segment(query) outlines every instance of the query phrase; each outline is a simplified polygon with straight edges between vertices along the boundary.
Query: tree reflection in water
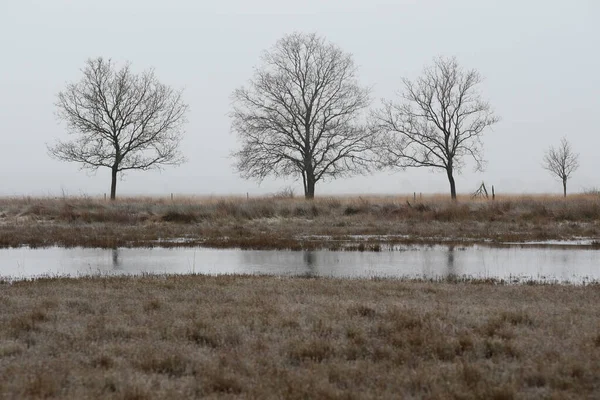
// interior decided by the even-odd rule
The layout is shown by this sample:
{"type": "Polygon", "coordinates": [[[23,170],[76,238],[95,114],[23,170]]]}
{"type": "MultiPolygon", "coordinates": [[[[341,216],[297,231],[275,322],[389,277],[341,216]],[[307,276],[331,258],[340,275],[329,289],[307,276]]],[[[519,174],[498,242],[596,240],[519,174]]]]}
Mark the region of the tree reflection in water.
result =
{"type": "Polygon", "coordinates": [[[310,251],[304,251],[303,254],[303,258],[304,264],[306,267],[306,272],[301,275],[308,277],[312,277],[317,276],[316,265],[316,253],[313,251],[308,250],[310,251]]]}
{"type": "Polygon", "coordinates": [[[121,268],[121,263],[119,259],[119,251],[121,251],[117,248],[113,248],[112,251],[112,265],[114,270],[120,270],[121,268]]]}
{"type": "Polygon", "coordinates": [[[448,247],[447,254],[446,274],[446,278],[456,278],[457,274],[456,275],[455,254],[455,246],[452,245],[448,247]]]}

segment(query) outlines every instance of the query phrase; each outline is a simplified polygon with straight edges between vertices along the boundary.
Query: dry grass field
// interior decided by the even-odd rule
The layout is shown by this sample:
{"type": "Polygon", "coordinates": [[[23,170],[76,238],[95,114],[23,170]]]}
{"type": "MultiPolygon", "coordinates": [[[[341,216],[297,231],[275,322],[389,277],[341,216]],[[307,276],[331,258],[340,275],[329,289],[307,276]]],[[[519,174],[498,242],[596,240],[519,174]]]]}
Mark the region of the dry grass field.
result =
{"type": "Polygon", "coordinates": [[[0,398],[131,399],[178,398],[327,399],[599,399],[600,395],[600,286],[500,285],[488,282],[416,282],[389,280],[352,280],[233,276],[150,276],[104,278],[48,279],[0,285],[0,398]]]}
{"type": "Polygon", "coordinates": [[[162,246],[177,245],[274,249],[341,248],[356,235],[386,235],[368,238],[360,248],[377,250],[382,243],[451,241],[466,243],[480,241],[493,242],[568,239],[583,237],[600,240],[600,196],[596,194],[570,196],[566,199],[556,196],[500,196],[494,201],[463,197],[453,203],[445,196],[425,196],[414,201],[411,196],[329,197],[308,201],[278,196],[251,199],[230,197],[200,198],[123,198],[113,202],[91,198],[0,198],[0,247],[27,245],[34,246],[87,246],[111,248],[119,246],[162,246]],[[168,243],[172,239],[178,239],[177,243],[168,243]]]}

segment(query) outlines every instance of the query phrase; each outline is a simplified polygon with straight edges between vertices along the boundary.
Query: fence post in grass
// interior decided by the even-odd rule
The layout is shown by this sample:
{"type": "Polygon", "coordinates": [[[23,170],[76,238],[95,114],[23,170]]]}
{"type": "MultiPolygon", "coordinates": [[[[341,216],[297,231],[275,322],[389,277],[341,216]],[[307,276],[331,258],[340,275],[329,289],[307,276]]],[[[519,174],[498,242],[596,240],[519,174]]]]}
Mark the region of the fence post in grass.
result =
{"type": "Polygon", "coordinates": [[[495,192],[494,185],[492,185],[492,199],[494,202],[495,198],[495,192]]]}
{"type": "Polygon", "coordinates": [[[413,201],[416,201],[416,192],[414,192],[413,197],[413,201]]]}
{"type": "Polygon", "coordinates": [[[106,193],[104,193],[104,200],[106,200],[106,193]]]}

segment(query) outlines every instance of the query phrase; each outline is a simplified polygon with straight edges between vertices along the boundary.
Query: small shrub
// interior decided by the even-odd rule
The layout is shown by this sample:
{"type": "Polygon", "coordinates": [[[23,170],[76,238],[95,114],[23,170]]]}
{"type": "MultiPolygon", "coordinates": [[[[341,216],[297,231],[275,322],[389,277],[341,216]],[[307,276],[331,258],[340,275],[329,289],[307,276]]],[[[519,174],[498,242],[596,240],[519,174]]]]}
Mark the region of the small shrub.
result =
{"type": "Polygon", "coordinates": [[[42,310],[36,310],[32,312],[24,315],[15,317],[9,321],[9,327],[15,337],[19,337],[21,334],[38,331],[40,330],[38,323],[42,322],[47,320],[47,316],[42,310]]]}
{"type": "Polygon", "coordinates": [[[95,368],[105,369],[109,369],[113,367],[114,363],[113,359],[107,355],[102,355],[92,360],[91,365],[95,368]]]}
{"type": "Polygon", "coordinates": [[[522,311],[517,312],[509,311],[507,312],[502,312],[500,316],[501,320],[509,323],[512,325],[533,325],[534,321],[526,312],[522,311]]]}
{"type": "Polygon", "coordinates": [[[421,213],[431,211],[431,207],[423,203],[419,203],[411,207],[413,208],[413,209],[421,213]]]}
{"type": "Polygon", "coordinates": [[[434,220],[445,222],[449,222],[463,220],[469,218],[470,210],[467,205],[451,205],[446,208],[441,209],[433,212],[433,216],[434,220]]]}
{"type": "Polygon", "coordinates": [[[0,359],[4,357],[13,357],[21,355],[24,351],[22,346],[19,344],[15,342],[9,342],[5,341],[0,347],[0,359]]]}
{"type": "Polygon", "coordinates": [[[391,310],[384,318],[384,319],[392,321],[395,329],[398,331],[419,329],[423,327],[423,318],[411,311],[399,310],[391,310]]]}
{"type": "Polygon", "coordinates": [[[515,391],[512,387],[506,386],[504,387],[497,388],[493,388],[492,387],[491,392],[489,397],[485,396],[482,398],[488,398],[491,400],[513,400],[515,397],[515,391]]]}
{"type": "Polygon", "coordinates": [[[539,388],[539,387],[543,387],[547,384],[546,378],[543,373],[539,372],[532,372],[534,373],[530,373],[525,376],[524,380],[527,386],[539,388]]]}
{"type": "Polygon", "coordinates": [[[307,342],[300,342],[292,343],[288,352],[288,357],[294,362],[310,361],[315,362],[321,362],[333,356],[335,351],[335,349],[327,342],[323,340],[314,340],[307,342]]]}
{"type": "Polygon", "coordinates": [[[509,339],[514,336],[510,328],[506,326],[506,321],[501,315],[500,317],[492,318],[487,321],[481,328],[480,330],[483,335],[491,338],[495,336],[504,339],[509,339]]]}
{"type": "Polygon", "coordinates": [[[552,211],[547,208],[546,205],[542,204],[535,204],[530,212],[523,214],[523,218],[527,220],[544,219],[548,218],[553,216],[553,215],[552,211]]]}
{"type": "Polygon", "coordinates": [[[339,199],[333,198],[329,198],[324,201],[325,205],[328,209],[333,210],[339,209],[342,207],[342,203],[339,199]]]}
{"type": "Polygon", "coordinates": [[[238,394],[242,393],[243,387],[241,383],[233,376],[231,374],[224,371],[214,371],[216,372],[209,373],[207,377],[206,387],[207,391],[215,393],[238,394]]]}
{"type": "Polygon", "coordinates": [[[592,188],[586,188],[583,190],[583,194],[590,196],[600,196],[600,188],[594,187],[590,187],[592,188]]]}
{"type": "Polygon", "coordinates": [[[456,343],[454,341],[450,341],[446,339],[442,339],[435,342],[434,347],[434,352],[435,358],[441,361],[448,362],[453,361],[460,352],[460,346],[456,343]]]}
{"type": "Polygon", "coordinates": [[[459,343],[458,341],[460,352],[461,353],[465,353],[465,352],[473,350],[474,346],[474,343],[472,337],[468,335],[463,335],[459,337],[459,343]]]}
{"type": "Polygon", "coordinates": [[[484,345],[484,357],[489,359],[499,357],[518,358],[519,353],[513,346],[509,341],[498,339],[492,339],[490,340],[485,340],[484,345]]]}
{"type": "Polygon", "coordinates": [[[376,312],[373,308],[363,305],[356,305],[349,307],[347,311],[349,315],[356,315],[358,316],[371,318],[375,317],[377,313],[376,312]]]}
{"type": "Polygon", "coordinates": [[[295,197],[295,193],[293,188],[289,186],[288,186],[275,193],[272,197],[276,199],[292,199],[295,197]]]}
{"type": "Polygon", "coordinates": [[[301,205],[294,207],[293,211],[293,215],[296,217],[315,217],[319,215],[319,211],[316,205],[312,204],[309,208],[305,205],[301,205]]]}
{"type": "Polygon", "coordinates": [[[143,309],[147,312],[155,311],[160,309],[162,305],[159,299],[151,299],[145,303],[143,309]]]}
{"type": "Polygon", "coordinates": [[[146,388],[135,385],[128,385],[124,387],[122,396],[123,400],[148,400],[153,398],[146,388]]]}
{"type": "Polygon", "coordinates": [[[30,398],[47,398],[54,397],[58,394],[60,387],[60,382],[58,382],[52,374],[48,374],[46,371],[36,371],[33,376],[29,377],[27,387],[26,385],[25,392],[26,396],[30,398]]]}
{"type": "Polygon", "coordinates": [[[475,387],[482,379],[483,375],[480,370],[476,367],[472,365],[463,363],[462,366],[462,380],[466,383],[468,387],[475,387]]]}
{"type": "Polygon", "coordinates": [[[196,322],[186,328],[185,336],[188,340],[193,342],[200,346],[212,348],[216,348],[221,346],[222,341],[218,334],[211,328],[206,326],[200,322],[196,322]]]}
{"type": "Polygon", "coordinates": [[[165,353],[161,354],[151,353],[144,353],[141,360],[138,365],[139,369],[147,373],[151,373],[164,374],[173,377],[180,377],[186,375],[188,368],[189,361],[183,356],[177,353],[165,353]]]}
{"type": "Polygon", "coordinates": [[[343,214],[346,216],[356,215],[361,213],[365,210],[360,210],[362,209],[350,205],[345,207],[343,214]]]}
{"type": "Polygon", "coordinates": [[[186,213],[175,211],[169,211],[161,217],[161,220],[165,222],[184,223],[190,224],[196,222],[198,218],[194,214],[190,213],[186,213]]]}

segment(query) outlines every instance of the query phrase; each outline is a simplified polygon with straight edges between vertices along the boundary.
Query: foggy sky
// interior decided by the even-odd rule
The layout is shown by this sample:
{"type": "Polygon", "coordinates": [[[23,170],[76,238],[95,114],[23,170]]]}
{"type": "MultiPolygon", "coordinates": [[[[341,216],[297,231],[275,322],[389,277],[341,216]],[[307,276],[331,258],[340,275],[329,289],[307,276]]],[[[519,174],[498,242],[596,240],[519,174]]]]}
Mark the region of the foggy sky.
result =
{"type": "MultiPolygon", "coordinates": [[[[230,95],[234,89],[248,82],[261,54],[285,34],[295,32],[316,32],[353,54],[361,84],[373,87],[373,107],[378,107],[381,98],[394,99],[401,86],[402,77],[413,78],[436,56],[456,56],[461,66],[478,70],[486,80],[478,88],[502,120],[483,136],[487,167],[484,173],[473,173],[473,164],[469,162],[457,180],[458,193],[472,193],[483,180],[501,193],[561,192],[561,184],[541,167],[544,151],[565,135],[580,155],[580,167],[569,182],[569,192],[600,186],[600,3],[594,0],[552,1],[438,0],[411,1],[355,0],[253,0],[198,1],[194,0],[0,0],[0,165],[3,171],[0,181],[0,195],[98,195],[109,192],[110,170],[101,168],[94,176],[74,164],[55,161],[47,155],[46,145],[58,139],[68,139],[66,128],[55,116],[56,95],[69,82],[79,81],[86,59],[100,56],[120,62],[130,61],[135,73],[154,67],[158,80],[175,88],[184,88],[184,99],[190,106],[182,150],[189,162],[179,167],[168,167],[162,171],[130,172],[118,183],[117,195],[216,194],[270,194],[290,185],[301,196],[302,181],[287,180],[245,181],[235,173],[230,153],[238,148],[236,137],[230,130],[230,95]]],[[[422,168],[317,183],[316,196],[325,194],[449,192],[446,175],[422,168]]]]}

